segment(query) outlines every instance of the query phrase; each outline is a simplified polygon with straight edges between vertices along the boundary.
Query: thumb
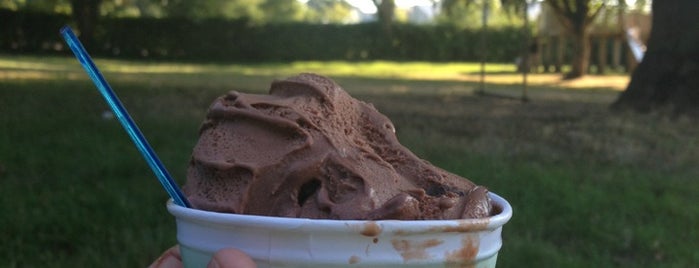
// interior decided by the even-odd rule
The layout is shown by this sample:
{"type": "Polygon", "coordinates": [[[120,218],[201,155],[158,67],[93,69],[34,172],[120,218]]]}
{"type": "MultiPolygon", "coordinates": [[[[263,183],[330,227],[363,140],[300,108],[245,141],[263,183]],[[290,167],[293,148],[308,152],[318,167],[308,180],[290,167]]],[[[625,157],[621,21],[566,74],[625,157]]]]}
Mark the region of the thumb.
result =
{"type": "Polygon", "coordinates": [[[182,264],[179,246],[176,245],[171,248],[167,250],[155,261],[148,268],[181,268],[182,264]]]}
{"type": "Polygon", "coordinates": [[[223,249],[217,252],[209,263],[207,268],[255,268],[257,267],[253,260],[246,254],[236,249],[229,248],[223,249]]]}

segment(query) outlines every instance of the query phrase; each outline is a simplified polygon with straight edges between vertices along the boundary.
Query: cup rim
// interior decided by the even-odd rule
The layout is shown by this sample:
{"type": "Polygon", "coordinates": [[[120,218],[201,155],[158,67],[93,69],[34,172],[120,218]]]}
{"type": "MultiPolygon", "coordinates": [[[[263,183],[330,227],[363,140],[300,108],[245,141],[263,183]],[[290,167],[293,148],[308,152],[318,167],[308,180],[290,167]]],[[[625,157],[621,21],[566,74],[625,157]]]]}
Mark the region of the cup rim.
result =
{"type": "Polygon", "coordinates": [[[276,230],[301,229],[314,229],[314,231],[337,232],[346,231],[349,226],[377,226],[381,230],[392,230],[404,233],[423,233],[439,231],[452,232],[469,232],[485,230],[494,230],[502,226],[509,221],[512,216],[513,210],[509,202],[495,193],[489,192],[490,198],[500,213],[486,218],[470,219],[430,220],[351,220],[319,219],[280,217],[215,212],[183,207],[175,204],[172,199],[168,200],[166,205],[169,212],[178,219],[208,224],[225,226],[267,228],[276,230]]]}

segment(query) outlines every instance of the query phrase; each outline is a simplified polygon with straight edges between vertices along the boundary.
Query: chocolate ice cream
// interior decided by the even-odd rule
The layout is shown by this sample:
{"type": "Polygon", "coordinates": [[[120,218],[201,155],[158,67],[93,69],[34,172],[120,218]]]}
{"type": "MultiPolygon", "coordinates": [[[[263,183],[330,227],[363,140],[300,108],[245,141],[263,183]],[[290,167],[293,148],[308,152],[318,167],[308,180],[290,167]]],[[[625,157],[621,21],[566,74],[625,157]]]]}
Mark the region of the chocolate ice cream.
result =
{"type": "Polygon", "coordinates": [[[315,74],[303,74],[272,83],[269,95],[247,94],[233,91],[216,99],[209,109],[207,117],[200,130],[200,138],[193,151],[184,192],[194,208],[212,211],[243,214],[321,219],[366,220],[394,219],[409,220],[478,218],[490,216],[493,209],[486,189],[456,175],[436,167],[416,156],[398,142],[392,122],[370,104],[354,99],[332,80],[315,74]]]}

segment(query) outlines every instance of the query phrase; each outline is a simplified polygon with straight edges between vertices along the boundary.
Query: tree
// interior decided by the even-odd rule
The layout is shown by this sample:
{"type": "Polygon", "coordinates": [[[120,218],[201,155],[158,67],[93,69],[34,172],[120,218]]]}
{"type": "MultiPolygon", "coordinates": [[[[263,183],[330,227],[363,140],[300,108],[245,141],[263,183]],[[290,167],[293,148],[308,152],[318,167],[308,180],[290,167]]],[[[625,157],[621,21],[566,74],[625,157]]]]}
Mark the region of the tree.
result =
{"type": "Polygon", "coordinates": [[[101,15],[107,17],[139,17],[162,18],[165,14],[163,6],[168,3],[160,0],[103,0],[101,7],[101,15]]]}
{"type": "Polygon", "coordinates": [[[395,4],[395,0],[372,0],[377,8],[377,18],[380,24],[386,30],[390,30],[391,25],[393,22],[395,15],[395,10],[396,6],[395,4]]]}
{"type": "Polygon", "coordinates": [[[651,32],[644,57],[633,73],[629,84],[626,90],[622,92],[612,107],[618,109],[630,109],[643,112],[661,108],[669,110],[675,113],[692,113],[699,114],[699,20],[696,19],[696,15],[699,10],[699,1],[693,0],[677,0],[669,1],[657,0],[652,2],[652,11],[653,15],[651,32]]]}
{"type": "Polygon", "coordinates": [[[351,6],[346,2],[342,0],[310,0],[306,3],[309,9],[308,21],[312,22],[323,23],[341,23],[346,22],[350,14],[351,10],[351,6]]]}
{"type": "Polygon", "coordinates": [[[100,7],[102,0],[71,0],[72,16],[76,23],[79,31],[81,40],[85,47],[89,49],[93,45],[96,26],[98,22],[100,13],[100,7]]]}
{"type": "Polygon", "coordinates": [[[441,10],[440,14],[436,17],[437,22],[441,24],[448,24],[463,28],[480,28],[482,23],[483,4],[484,5],[492,0],[479,1],[471,0],[443,0],[440,5],[441,10]]]}
{"type": "Polygon", "coordinates": [[[262,13],[259,9],[259,5],[264,1],[260,0],[237,0],[233,1],[227,0],[210,0],[202,1],[180,0],[168,0],[164,8],[167,15],[171,17],[179,17],[193,19],[216,18],[249,18],[253,20],[257,20],[261,19],[262,13]]]}
{"type": "Polygon", "coordinates": [[[436,18],[438,23],[443,24],[450,24],[462,28],[467,28],[478,29],[482,27],[482,19],[484,6],[487,6],[488,18],[488,26],[497,27],[504,26],[521,25],[522,21],[521,17],[525,0],[442,0],[440,5],[441,11],[436,18]]]}
{"type": "Polygon", "coordinates": [[[16,0],[0,0],[0,9],[21,10],[27,10],[32,12],[47,13],[62,13],[67,14],[70,10],[70,0],[50,0],[38,1],[16,0]]]}
{"type": "MultiPolygon", "coordinates": [[[[590,37],[590,27],[595,18],[606,5],[606,0],[545,0],[545,4],[550,6],[563,26],[573,39],[573,56],[572,69],[570,73],[566,74],[566,78],[577,78],[586,74],[587,72],[591,50],[590,37]]],[[[455,12],[453,10],[459,8],[463,9],[474,3],[481,3],[489,0],[443,0],[442,8],[447,14],[455,12]]],[[[500,0],[503,8],[510,12],[521,12],[523,4],[532,1],[522,0],[500,0]]]]}
{"type": "Polygon", "coordinates": [[[203,1],[181,0],[168,0],[167,5],[164,6],[165,12],[169,17],[182,17],[192,19],[218,18],[233,19],[245,18],[256,23],[279,23],[297,21],[302,21],[304,16],[305,7],[297,1],[283,0],[209,0],[203,1]]]}
{"type": "Polygon", "coordinates": [[[263,18],[264,22],[271,23],[283,23],[288,22],[299,21],[303,20],[305,8],[301,3],[297,1],[281,0],[267,0],[260,4],[260,9],[264,15],[263,18]]]}
{"type": "Polygon", "coordinates": [[[571,35],[573,42],[573,54],[572,71],[565,76],[570,79],[581,77],[587,74],[591,50],[590,35],[590,26],[595,18],[605,6],[605,2],[597,0],[547,0],[546,3],[552,8],[562,24],[571,35]]]}

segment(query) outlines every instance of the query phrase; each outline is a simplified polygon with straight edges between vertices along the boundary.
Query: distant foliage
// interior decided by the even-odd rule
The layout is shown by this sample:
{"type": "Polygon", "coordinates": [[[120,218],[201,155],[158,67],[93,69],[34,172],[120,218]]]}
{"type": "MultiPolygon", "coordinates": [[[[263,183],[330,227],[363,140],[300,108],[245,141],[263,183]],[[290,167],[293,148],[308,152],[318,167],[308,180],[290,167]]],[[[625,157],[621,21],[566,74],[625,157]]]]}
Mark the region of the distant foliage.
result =
{"type": "MultiPolygon", "coordinates": [[[[477,30],[465,30],[449,25],[424,25],[396,24],[389,36],[377,24],[357,24],[351,25],[295,23],[291,24],[256,24],[247,19],[231,20],[218,19],[192,20],[181,18],[102,18],[96,32],[96,50],[91,52],[93,56],[152,59],[198,61],[250,61],[271,62],[305,60],[365,60],[430,61],[478,61],[481,56],[479,41],[482,34],[477,30]]],[[[70,17],[62,15],[50,15],[0,10],[3,22],[0,26],[0,51],[5,53],[62,54],[68,53],[58,33],[61,26],[70,22],[70,17]]],[[[489,31],[487,35],[488,45],[488,61],[508,62],[514,59],[521,49],[522,31],[518,28],[501,27],[489,31]]]]}
{"type": "Polygon", "coordinates": [[[487,16],[487,26],[493,28],[504,27],[521,26],[523,23],[521,8],[523,0],[487,0],[483,1],[465,0],[442,0],[441,11],[435,18],[436,22],[442,24],[449,24],[463,28],[472,28],[474,29],[481,28],[483,23],[483,13],[485,7],[487,16]]]}
{"type": "Polygon", "coordinates": [[[31,12],[15,12],[5,9],[0,9],[0,51],[14,53],[54,53],[63,46],[63,42],[58,32],[61,27],[71,21],[70,15],[61,14],[54,14],[48,15],[43,13],[31,12]]]}

